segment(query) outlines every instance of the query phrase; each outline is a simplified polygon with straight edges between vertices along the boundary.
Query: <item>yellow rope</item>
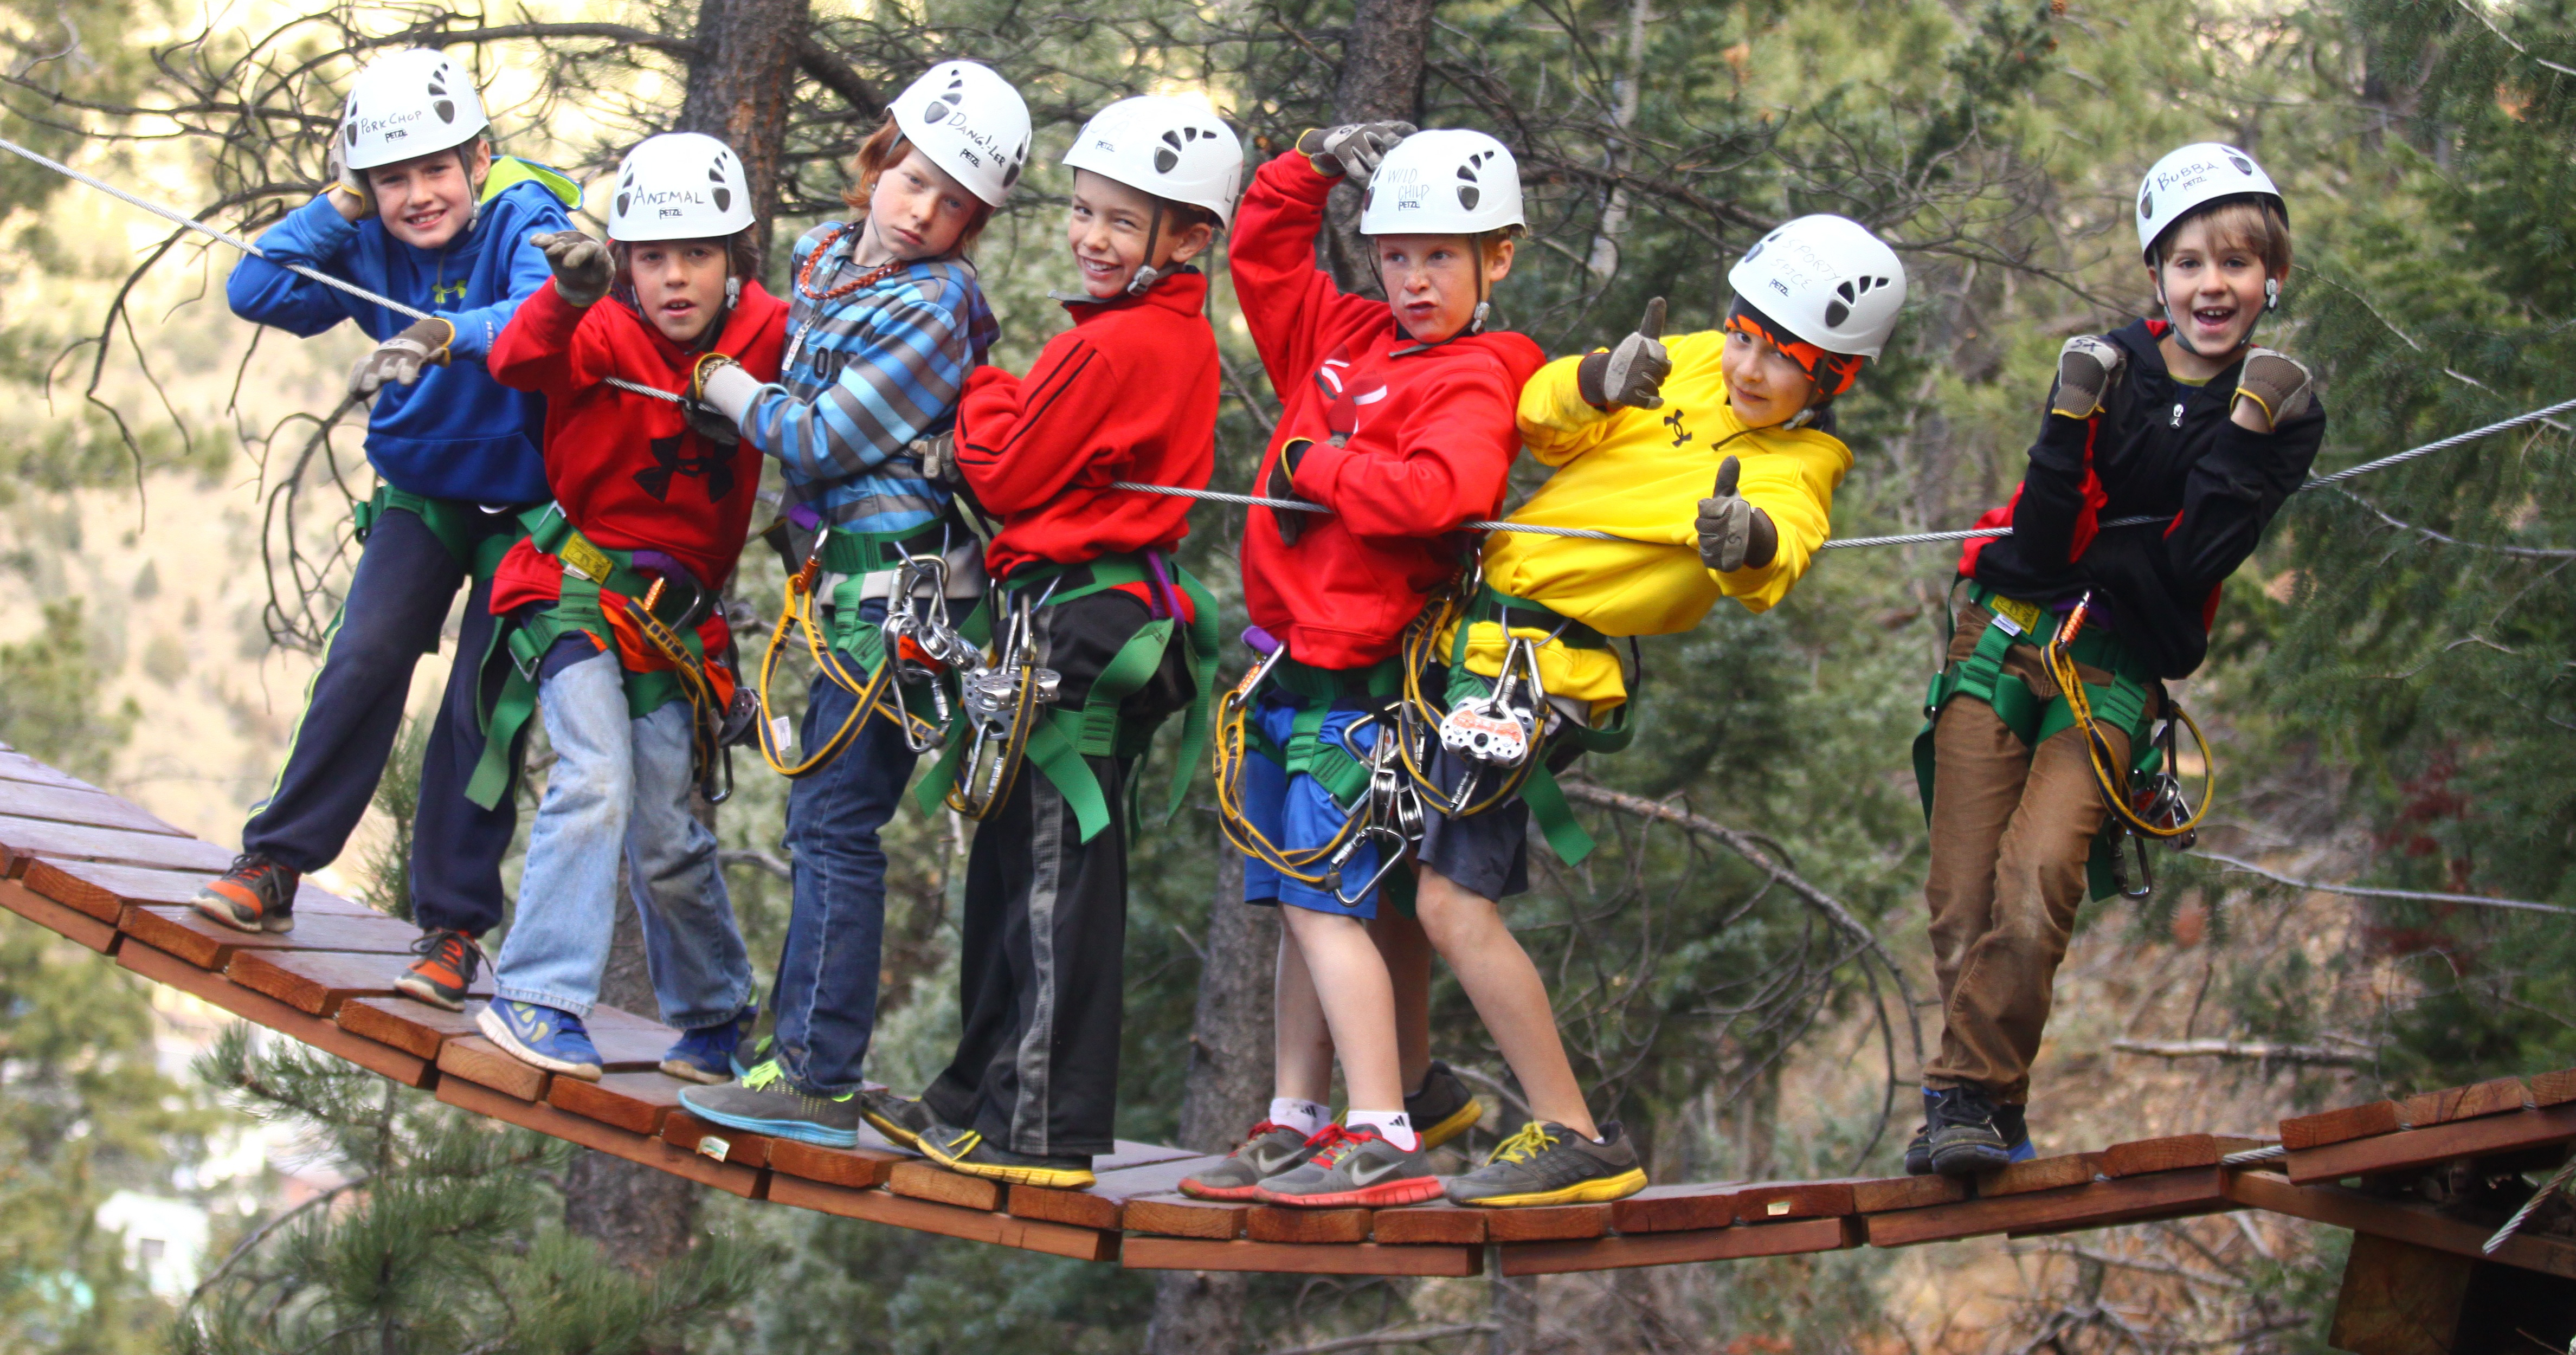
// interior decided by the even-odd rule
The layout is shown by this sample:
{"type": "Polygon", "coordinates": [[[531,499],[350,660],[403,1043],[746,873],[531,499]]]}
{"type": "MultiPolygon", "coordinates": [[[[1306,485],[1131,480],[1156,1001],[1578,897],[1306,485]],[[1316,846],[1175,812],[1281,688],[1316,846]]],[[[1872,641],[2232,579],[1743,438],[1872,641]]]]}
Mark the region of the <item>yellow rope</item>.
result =
{"type": "MultiPolygon", "coordinates": [[[[2204,762],[2203,792],[2188,818],[2177,826],[2164,826],[2151,822],[2136,812],[2128,798],[2126,768],[2120,767],[2092,714],[2091,699],[2070,652],[2089,616],[2089,598],[2079,602],[2042,650],[2042,657],[2086,742],[2090,763],[2099,792],[2107,806],[2130,832],[2160,839],[2177,839],[2192,834],[2206,817],[2214,801],[2215,757],[2199,726],[2178,703],[2166,700],[2170,719],[2178,720],[2190,730],[2204,762]]],[[[2165,772],[2179,780],[2179,767],[2168,765],[2165,772]]]]}

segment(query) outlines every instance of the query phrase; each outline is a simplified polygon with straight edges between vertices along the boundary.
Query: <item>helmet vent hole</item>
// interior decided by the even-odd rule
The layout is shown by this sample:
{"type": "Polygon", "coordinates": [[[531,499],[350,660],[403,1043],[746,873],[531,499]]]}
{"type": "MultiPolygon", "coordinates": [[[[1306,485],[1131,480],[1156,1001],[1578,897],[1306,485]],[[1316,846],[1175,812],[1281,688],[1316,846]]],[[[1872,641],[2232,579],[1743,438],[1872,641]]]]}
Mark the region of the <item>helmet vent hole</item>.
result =
{"type": "Polygon", "coordinates": [[[1845,302],[1850,302],[1857,298],[1852,280],[1847,280],[1837,287],[1836,294],[1845,302]]]}
{"type": "Polygon", "coordinates": [[[1850,315],[1850,308],[1841,299],[1828,304],[1825,313],[1825,322],[1828,327],[1840,327],[1850,315]]]}

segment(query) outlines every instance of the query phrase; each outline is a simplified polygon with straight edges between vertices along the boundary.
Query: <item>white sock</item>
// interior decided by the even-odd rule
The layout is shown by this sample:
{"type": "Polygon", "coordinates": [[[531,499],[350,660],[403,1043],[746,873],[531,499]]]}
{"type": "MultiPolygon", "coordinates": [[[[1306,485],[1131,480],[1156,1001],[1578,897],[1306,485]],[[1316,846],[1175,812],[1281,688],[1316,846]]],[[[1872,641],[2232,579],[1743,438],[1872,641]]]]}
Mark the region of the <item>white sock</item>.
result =
{"type": "Polygon", "coordinates": [[[1310,1137],[1322,1128],[1330,1118],[1329,1106],[1315,1102],[1283,1097],[1271,1099],[1267,1117],[1273,1123],[1296,1130],[1310,1137]]]}
{"type": "Polygon", "coordinates": [[[1355,1129],[1364,1125],[1374,1128],[1386,1140],[1406,1152],[1418,1151],[1421,1142],[1406,1113],[1400,1110],[1390,1111],[1368,1111],[1353,1109],[1346,1116],[1347,1125],[1355,1129]]]}

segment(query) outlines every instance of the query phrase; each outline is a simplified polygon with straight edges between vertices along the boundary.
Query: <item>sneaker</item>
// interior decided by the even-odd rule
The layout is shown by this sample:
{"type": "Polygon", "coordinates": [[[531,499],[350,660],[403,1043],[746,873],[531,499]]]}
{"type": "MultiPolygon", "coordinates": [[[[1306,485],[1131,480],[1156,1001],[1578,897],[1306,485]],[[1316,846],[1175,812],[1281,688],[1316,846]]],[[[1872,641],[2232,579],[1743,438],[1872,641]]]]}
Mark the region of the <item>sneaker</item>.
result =
{"type": "Polygon", "coordinates": [[[1450,1181],[1446,1193],[1452,1204],[1506,1207],[1609,1202],[1637,1193],[1648,1183],[1632,1145],[1617,1122],[1602,1125],[1603,1141],[1596,1143],[1556,1122],[1533,1121],[1500,1144],[1484,1166],[1450,1181]]]}
{"type": "Polygon", "coordinates": [[[748,1077],[753,1069],[774,1057],[774,1033],[762,1035],[748,1045],[737,1045],[729,1060],[732,1073],[737,1080],[748,1077]]]}
{"type": "Polygon", "coordinates": [[[476,938],[461,931],[439,928],[426,929],[410,950],[419,958],[394,981],[395,991],[452,1012],[463,1012],[466,999],[484,958],[476,938]]]}
{"type": "Polygon", "coordinates": [[[1908,1176],[1922,1176],[1934,1174],[1932,1163],[1929,1138],[1934,1105],[1945,1093],[1934,1088],[1924,1087],[1921,1092],[1925,1103],[1925,1120],[1908,1143],[1903,1158],[1904,1170],[1908,1176]]]}
{"type": "Polygon", "coordinates": [[[1388,1207],[1420,1203],[1438,1198],[1443,1190],[1422,1149],[1403,1151],[1366,1125],[1354,1131],[1337,1124],[1327,1125],[1308,1145],[1313,1150],[1306,1161],[1258,1183],[1254,1197],[1267,1204],[1294,1207],[1388,1207]]]}
{"type": "Polygon", "coordinates": [[[1472,1129],[1481,1119],[1485,1108],[1459,1076],[1445,1062],[1434,1060],[1430,1065],[1421,1091],[1404,1098],[1404,1109],[1411,1123],[1416,1127],[1426,1152],[1472,1129]]]}
{"type": "Polygon", "coordinates": [[[532,1003],[497,998],[479,1011],[476,1025],[503,1051],[530,1065],[586,1081],[598,1081],[602,1075],[601,1058],[580,1017],[561,1010],[532,1003]]]}
{"type": "Polygon", "coordinates": [[[1972,1176],[1995,1170],[2033,1155],[2019,1107],[2007,1113],[1982,1086],[1967,1084],[1927,1097],[1927,1121],[1924,1134],[1930,1166],[1939,1174],[1955,1177],[1972,1176]]]}
{"type": "Polygon", "coordinates": [[[198,911],[224,925],[248,932],[289,933],[293,928],[292,905],[300,880],[300,874],[258,853],[243,852],[224,875],[206,884],[190,901],[198,911]]]}
{"type": "Polygon", "coordinates": [[[1259,1182],[1302,1164],[1311,1153],[1314,1139],[1290,1127],[1265,1120],[1252,1127],[1247,1136],[1223,1161],[1179,1183],[1182,1193],[1202,1200],[1247,1201],[1256,1199],[1259,1182]]]}
{"type": "Polygon", "coordinates": [[[747,1002],[731,1019],[713,1026],[688,1029],[666,1053],[659,1065],[660,1071],[676,1078],[706,1085],[720,1084],[732,1079],[734,1052],[743,1045],[758,1016],[757,1002],[747,1002]]]}
{"type": "Polygon", "coordinates": [[[939,1125],[936,1117],[921,1099],[901,1097],[884,1088],[867,1088],[858,1093],[861,1116],[891,1143],[904,1148],[919,1149],[919,1137],[939,1125]]]}
{"type": "Polygon", "coordinates": [[[2005,1141],[2010,1163],[2018,1163],[2034,1160],[2038,1155],[2029,1137],[2026,1118],[2027,1106],[1998,1103],[1995,1109],[1995,1124],[2005,1141]]]}
{"type": "Polygon", "coordinates": [[[958,1173],[1019,1185],[1078,1190],[1090,1187],[1096,1181],[1088,1156],[1049,1157],[1019,1154],[988,1143],[978,1131],[964,1130],[936,1122],[916,1137],[915,1146],[934,1163],[958,1173]]]}
{"type": "Polygon", "coordinates": [[[855,1147],[860,1116],[857,1092],[830,1096],[804,1088],[787,1077],[776,1061],[766,1061],[751,1068],[739,1083],[685,1088],[679,1095],[680,1106],[688,1113],[711,1124],[834,1148],[855,1147]]]}

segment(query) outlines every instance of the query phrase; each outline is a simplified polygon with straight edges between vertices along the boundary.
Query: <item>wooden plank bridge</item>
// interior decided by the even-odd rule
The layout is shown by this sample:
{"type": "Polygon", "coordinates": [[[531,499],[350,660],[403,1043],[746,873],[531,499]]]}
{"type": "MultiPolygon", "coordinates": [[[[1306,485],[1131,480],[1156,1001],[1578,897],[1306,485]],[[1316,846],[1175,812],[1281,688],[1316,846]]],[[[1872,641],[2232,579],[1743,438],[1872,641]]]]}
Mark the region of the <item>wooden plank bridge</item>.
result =
{"type": "MultiPolygon", "coordinates": [[[[389,985],[416,933],[412,927],[305,883],[289,935],[241,934],[197,916],[185,901],[232,857],[132,804],[15,752],[0,749],[0,904],[130,970],[460,1108],[660,1169],[743,1197],[975,1241],[1133,1268],[1418,1276],[1533,1275],[2062,1232],[2249,1208],[2296,1216],[2434,1253],[2477,1258],[2496,1221],[2447,1213],[2419,1189],[2428,1177],[2548,1171],[2576,1145],[2576,1069],[2490,1082],[2284,1120],[2272,1136],[2185,1134],[2024,1163],[1967,1183],[1939,1177],[1667,1184],[1615,1203],[1498,1211],[1445,1206],[1307,1211],[1196,1201],[1176,1193],[1177,1182],[1214,1159],[1174,1148],[1122,1142],[1087,1191],[1011,1187],[947,1172],[876,1139],[844,1151],[708,1127],[678,1109],[679,1082],[654,1070],[675,1032],[644,1017],[602,1007],[589,1023],[608,1072],[597,1084],[553,1076],[500,1054],[468,1019],[395,996],[389,985]]],[[[2562,1219],[2530,1226],[2485,1260],[2576,1280],[2576,1242],[2562,1219]]]]}

